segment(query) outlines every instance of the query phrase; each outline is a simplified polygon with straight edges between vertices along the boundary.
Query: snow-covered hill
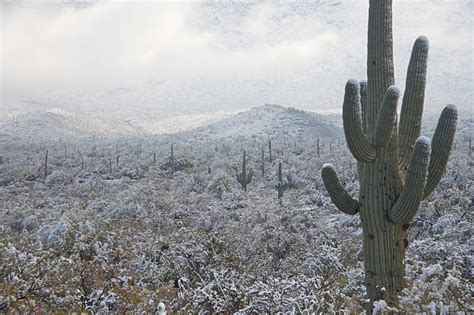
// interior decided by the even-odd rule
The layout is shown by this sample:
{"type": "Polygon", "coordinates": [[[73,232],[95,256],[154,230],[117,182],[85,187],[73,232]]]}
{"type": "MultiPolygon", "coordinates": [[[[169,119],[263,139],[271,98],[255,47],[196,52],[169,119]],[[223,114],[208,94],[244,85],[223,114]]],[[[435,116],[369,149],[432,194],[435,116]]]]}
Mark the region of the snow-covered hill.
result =
{"type": "Polygon", "coordinates": [[[186,135],[191,135],[196,138],[223,139],[231,139],[236,137],[243,138],[267,137],[272,138],[286,137],[291,138],[311,137],[336,138],[341,136],[341,130],[337,127],[327,121],[325,117],[314,113],[276,105],[266,104],[266,105],[253,108],[247,111],[242,112],[223,120],[207,126],[195,129],[186,133],[186,135]]]}

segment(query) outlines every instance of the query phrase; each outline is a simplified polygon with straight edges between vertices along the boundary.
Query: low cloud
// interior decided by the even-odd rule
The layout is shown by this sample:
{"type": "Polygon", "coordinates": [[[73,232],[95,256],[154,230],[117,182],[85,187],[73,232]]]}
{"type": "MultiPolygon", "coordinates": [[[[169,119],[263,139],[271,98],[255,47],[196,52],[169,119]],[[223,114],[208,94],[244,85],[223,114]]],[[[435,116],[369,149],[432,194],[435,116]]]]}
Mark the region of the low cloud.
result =
{"type": "MultiPolygon", "coordinates": [[[[189,100],[217,106],[217,99],[233,99],[237,104],[257,105],[262,102],[272,102],[309,109],[339,107],[345,80],[349,78],[365,79],[365,68],[368,1],[362,0],[341,1],[323,0],[316,2],[226,1],[206,2],[198,1],[176,2],[151,1],[137,2],[104,0],[74,1],[45,0],[25,2],[12,0],[13,5],[0,5],[2,11],[1,50],[1,83],[3,91],[42,91],[66,89],[106,89],[141,85],[147,82],[173,80],[177,86],[195,86],[180,81],[208,82],[207,89],[200,92],[203,99],[189,100]],[[235,91],[214,91],[217,82],[231,82],[235,91]],[[256,86],[256,81],[259,87],[249,93],[247,86],[256,86]]],[[[450,1],[438,0],[403,1],[394,1],[394,43],[397,84],[403,88],[411,47],[417,36],[423,34],[430,38],[431,48],[428,72],[427,103],[437,110],[450,101],[467,108],[472,97],[473,45],[471,0],[450,1]]],[[[184,90],[185,95],[195,95],[184,90]]]]}
{"type": "MultiPolygon", "coordinates": [[[[253,76],[276,69],[285,71],[317,57],[327,46],[335,44],[337,36],[328,29],[324,29],[321,25],[310,34],[291,36],[271,42],[263,41],[276,28],[271,20],[272,6],[257,6],[247,19],[239,26],[244,34],[253,39],[250,45],[223,46],[220,41],[222,35],[218,29],[201,29],[192,22],[202,19],[201,5],[195,3],[149,2],[136,3],[117,1],[103,1],[78,10],[75,6],[61,6],[44,3],[28,4],[4,8],[2,38],[4,85],[38,85],[47,87],[78,86],[82,87],[117,86],[148,80],[159,80],[169,78],[218,77],[223,79],[234,76],[253,76]]],[[[291,27],[294,31],[298,24],[294,23],[291,27]]]]}

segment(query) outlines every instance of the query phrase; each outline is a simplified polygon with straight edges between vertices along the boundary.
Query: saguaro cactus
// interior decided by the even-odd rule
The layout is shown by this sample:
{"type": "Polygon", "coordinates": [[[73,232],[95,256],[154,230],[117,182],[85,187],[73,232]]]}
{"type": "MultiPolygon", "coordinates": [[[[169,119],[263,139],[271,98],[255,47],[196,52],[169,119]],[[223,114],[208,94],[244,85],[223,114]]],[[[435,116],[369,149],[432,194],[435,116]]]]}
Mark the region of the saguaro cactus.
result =
{"type": "Polygon", "coordinates": [[[272,146],[271,139],[268,140],[269,157],[269,162],[271,163],[273,162],[272,153],[272,146]]]}
{"type": "Polygon", "coordinates": [[[320,140],[318,136],[317,141],[317,156],[320,157],[320,140]]]}
{"type": "Polygon", "coordinates": [[[244,151],[243,155],[242,172],[238,172],[238,171],[239,170],[235,169],[238,182],[242,185],[242,190],[247,191],[247,185],[251,182],[253,175],[253,171],[251,168],[247,173],[246,160],[246,152],[244,151]]]}
{"type": "Polygon", "coordinates": [[[280,201],[280,203],[283,196],[284,186],[283,182],[282,169],[282,164],[283,163],[279,162],[278,173],[278,182],[275,186],[276,189],[278,194],[278,198],[280,201]]]}
{"type": "Polygon", "coordinates": [[[46,150],[44,162],[44,179],[45,181],[48,175],[48,154],[49,152],[50,151],[46,150]]]}
{"type": "Polygon", "coordinates": [[[360,83],[354,80],[349,80],[346,85],[343,106],[343,120],[345,135],[349,149],[358,162],[360,189],[358,201],[347,193],[339,181],[331,164],[325,164],[322,169],[322,178],[333,202],[341,211],[351,215],[359,213],[362,220],[365,275],[368,297],[371,301],[369,308],[373,301],[382,298],[390,305],[394,306],[398,305],[398,295],[404,286],[404,257],[407,244],[406,233],[409,223],[415,215],[421,201],[435,189],[445,169],[450,152],[457,123],[457,111],[455,105],[447,105],[443,110],[431,143],[427,137],[419,137],[423,108],[429,43],[427,37],[421,36],[415,41],[408,68],[405,92],[403,98],[399,126],[397,126],[397,103],[400,93],[394,85],[394,75],[392,37],[392,0],[370,0],[369,15],[367,72],[369,81],[360,83]]]}

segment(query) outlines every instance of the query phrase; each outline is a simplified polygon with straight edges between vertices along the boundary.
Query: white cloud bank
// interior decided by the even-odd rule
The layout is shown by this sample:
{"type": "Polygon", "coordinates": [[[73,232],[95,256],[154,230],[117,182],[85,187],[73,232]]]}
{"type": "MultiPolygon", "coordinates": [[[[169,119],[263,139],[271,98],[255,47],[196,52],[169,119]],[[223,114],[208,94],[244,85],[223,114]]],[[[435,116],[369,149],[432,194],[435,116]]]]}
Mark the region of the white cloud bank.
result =
{"type": "Polygon", "coordinates": [[[20,6],[4,8],[2,38],[4,85],[103,86],[118,86],[148,79],[156,80],[181,77],[218,77],[224,79],[230,76],[253,76],[270,71],[276,67],[281,71],[286,71],[316,57],[326,47],[335,43],[336,35],[326,29],[319,28],[303,38],[289,38],[272,43],[264,42],[265,38],[274,30],[270,19],[272,6],[256,6],[252,15],[241,27],[243,32],[253,38],[253,44],[248,47],[226,47],[220,44],[218,30],[205,30],[195,27],[192,22],[200,18],[200,5],[191,3],[103,1],[82,10],[67,6],[25,3],[20,6]]]}
{"type": "MultiPolygon", "coordinates": [[[[269,83],[259,85],[259,91],[232,91],[232,98],[252,106],[265,101],[309,109],[339,107],[345,80],[349,78],[365,79],[366,34],[368,1],[352,0],[337,2],[332,0],[275,2],[254,1],[203,3],[199,1],[176,2],[170,1],[98,1],[86,6],[59,5],[57,0],[38,1],[23,1],[18,5],[2,5],[1,56],[2,89],[6,91],[57,90],[71,88],[97,89],[136,86],[146,82],[168,80],[223,82],[235,81],[235,86],[244,86],[240,82],[259,81],[269,83]]],[[[435,0],[405,1],[394,1],[394,25],[396,76],[402,89],[412,43],[419,34],[429,35],[431,45],[427,99],[439,107],[448,102],[468,105],[472,96],[473,50],[472,9],[470,0],[449,1],[435,0]]],[[[230,93],[213,91],[213,99],[202,99],[207,104],[220,97],[216,93],[230,93]]],[[[201,94],[205,95],[209,92],[204,89],[201,94]]],[[[215,87],[213,82],[208,89],[215,87]]]]}

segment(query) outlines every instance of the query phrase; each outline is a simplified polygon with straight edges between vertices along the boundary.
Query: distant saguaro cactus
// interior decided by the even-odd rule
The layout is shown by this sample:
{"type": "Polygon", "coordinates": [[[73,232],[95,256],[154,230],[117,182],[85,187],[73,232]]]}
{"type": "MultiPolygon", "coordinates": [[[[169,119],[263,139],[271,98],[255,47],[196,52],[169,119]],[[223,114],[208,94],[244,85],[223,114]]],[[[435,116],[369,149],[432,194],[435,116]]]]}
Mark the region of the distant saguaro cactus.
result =
{"type": "Polygon", "coordinates": [[[48,149],[45,154],[44,167],[44,177],[45,181],[48,174],[48,152],[49,154],[48,149]]]}
{"type": "Polygon", "coordinates": [[[277,191],[278,195],[277,196],[280,201],[280,203],[283,196],[284,186],[283,182],[282,169],[282,164],[283,163],[279,162],[278,173],[278,182],[275,187],[277,191]]]}
{"type": "Polygon", "coordinates": [[[272,145],[271,138],[268,142],[269,154],[269,162],[271,163],[273,162],[272,155],[272,145]]]}
{"type": "Polygon", "coordinates": [[[317,141],[317,156],[320,157],[320,139],[318,136],[317,141]]]}
{"type": "Polygon", "coordinates": [[[445,169],[453,141],[457,120],[457,111],[455,105],[447,105],[443,110],[431,143],[427,137],[419,137],[423,108],[429,43],[426,37],[420,35],[414,44],[408,69],[405,92],[403,99],[399,126],[397,126],[397,103],[400,93],[394,82],[392,23],[392,0],[370,0],[369,15],[367,72],[368,82],[347,81],[343,106],[343,120],[345,135],[349,149],[358,162],[360,189],[358,200],[354,198],[342,187],[331,164],[325,164],[322,169],[322,178],[333,202],[342,211],[351,215],[360,213],[363,229],[363,240],[365,275],[365,282],[370,303],[368,309],[370,314],[373,301],[382,298],[391,306],[398,306],[398,295],[405,284],[404,279],[405,270],[404,259],[407,244],[406,231],[410,222],[415,215],[421,201],[433,191],[440,180],[445,169]]]}
{"type": "Polygon", "coordinates": [[[264,150],[262,147],[261,154],[261,174],[263,178],[265,175],[265,157],[264,150]]]}
{"type": "Polygon", "coordinates": [[[252,168],[247,172],[246,152],[244,150],[243,156],[242,171],[240,172],[235,168],[237,180],[241,185],[242,186],[242,190],[247,191],[247,186],[251,181],[253,176],[253,172],[252,168]]]}

